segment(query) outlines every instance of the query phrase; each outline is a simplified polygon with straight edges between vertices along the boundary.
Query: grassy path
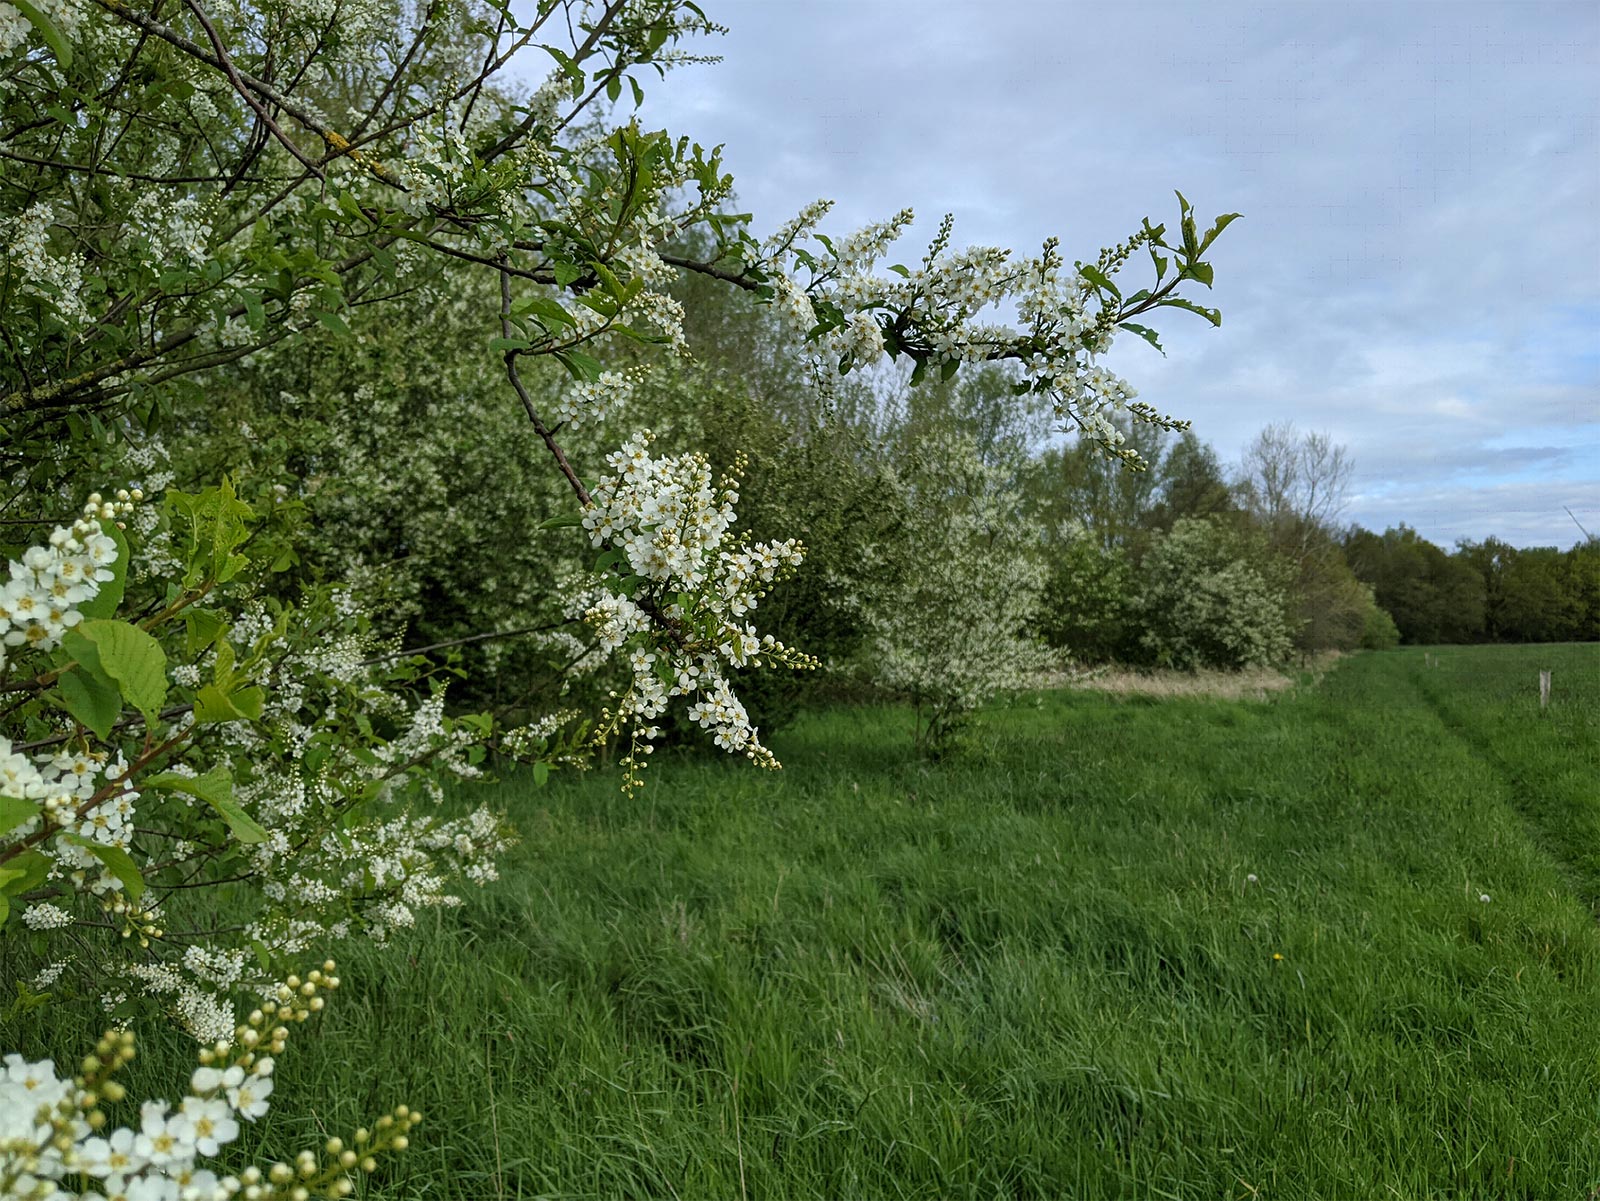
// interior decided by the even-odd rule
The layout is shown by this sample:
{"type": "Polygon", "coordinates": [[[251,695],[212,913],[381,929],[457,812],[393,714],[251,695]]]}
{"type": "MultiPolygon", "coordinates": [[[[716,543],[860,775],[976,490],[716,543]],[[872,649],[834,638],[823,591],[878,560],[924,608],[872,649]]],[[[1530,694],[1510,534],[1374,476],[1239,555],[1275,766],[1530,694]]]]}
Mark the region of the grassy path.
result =
{"type": "Polygon", "coordinates": [[[1595,792],[1600,682],[1595,647],[1446,650],[1431,669],[1420,651],[1364,656],[1340,665],[1316,686],[1266,702],[1155,701],[1060,692],[986,715],[987,750],[964,760],[928,767],[906,754],[900,713],[851,710],[810,718],[776,743],[787,769],[770,776],[725,761],[658,761],[650,788],[630,802],[604,777],[502,786],[526,837],[499,886],[430,921],[408,955],[344,954],[346,985],[318,1040],[280,1065],[279,1090],[314,1107],[277,1110],[263,1135],[270,1148],[335,1132],[402,1098],[430,1113],[405,1164],[372,1195],[395,1198],[630,1197],[1586,1197],[1600,1180],[1600,799],[1595,792]],[[1558,708],[1541,718],[1527,665],[1556,668],[1558,708]]]}

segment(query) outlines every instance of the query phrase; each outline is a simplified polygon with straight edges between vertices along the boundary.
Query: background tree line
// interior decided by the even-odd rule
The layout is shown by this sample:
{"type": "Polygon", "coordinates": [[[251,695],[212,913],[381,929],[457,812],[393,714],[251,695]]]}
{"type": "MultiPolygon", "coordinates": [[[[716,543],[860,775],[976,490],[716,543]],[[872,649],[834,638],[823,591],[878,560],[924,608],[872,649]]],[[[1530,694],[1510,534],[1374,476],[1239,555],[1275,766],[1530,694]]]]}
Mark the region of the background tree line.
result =
{"type": "MultiPolygon", "coordinates": [[[[768,311],[753,313],[710,279],[690,278],[677,285],[697,359],[666,364],[641,352],[629,368],[640,381],[625,413],[566,434],[585,457],[598,456],[628,424],[649,425],[667,447],[701,447],[720,470],[743,463],[740,523],[757,539],[792,533],[808,545],[806,569],[762,602],[766,629],[823,659],[819,674],[753,673],[740,683],[763,723],[781,722],[802,702],[885,690],[917,703],[934,738],[986,695],[1051,662],[1232,669],[1287,662],[1313,653],[1410,642],[1578,640],[1600,638],[1600,546],[1592,539],[1567,551],[1515,548],[1491,538],[1447,553],[1404,526],[1380,534],[1340,524],[1352,463],[1326,435],[1269,425],[1231,467],[1197,434],[1130,424],[1123,433],[1150,467],[1133,471],[1092,443],[1051,441],[1049,412],[992,368],[915,386],[893,369],[817,379],[800,340],[768,311]]],[[[587,550],[575,531],[536,529],[571,503],[541,465],[534,434],[501,426],[502,381],[476,368],[482,305],[466,272],[445,303],[351,318],[355,338],[327,333],[231,367],[208,385],[212,404],[176,426],[167,450],[180,483],[210,478],[226,463],[263,489],[278,486],[309,506],[312,531],[282,583],[339,571],[408,646],[446,644],[463,669],[457,699],[511,713],[595,699],[615,684],[605,667],[574,673],[593,649],[567,583],[581,575],[587,550]]],[[[555,396],[565,379],[532,371],[529,385],[555,396]]]]}

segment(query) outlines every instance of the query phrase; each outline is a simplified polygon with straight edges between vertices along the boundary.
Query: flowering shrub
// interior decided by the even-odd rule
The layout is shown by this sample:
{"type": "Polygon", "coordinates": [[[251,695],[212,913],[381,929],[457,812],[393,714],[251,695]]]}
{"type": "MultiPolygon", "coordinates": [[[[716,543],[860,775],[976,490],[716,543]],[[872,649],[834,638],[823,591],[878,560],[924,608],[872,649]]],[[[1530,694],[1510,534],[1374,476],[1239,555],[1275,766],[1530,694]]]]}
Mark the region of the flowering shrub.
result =
{"type": "Polygon", "coordinates": [[[330,1138],[320,1152],[305,1150],[293,1161],[221,1175],[199,1164],[239,1138],[242,1122],[255,1123],[267,1113],[274,1090],[274,1057],[284,1054],[291,1027],[323,1008],[325,995],[339,986],[332,960],[305,976],[288,976],[224,1039],[202,1048],[185,1097],[176,1107],[157,1099],[140,1103],[138,1124],[111,1126],[104,1107],[127,1103],[127,1091],[114,1075],[135,1056],[135,1036],[128,1030],[106,1033],[73,1076],[61,1077],[52,1061],[27,1062],[20,1054],[6,1055],[0,1077],[0,1194],[23,1201],[65,1201],[69,1198],[125,1198],[129,1201],[221,1201],[241,1195],[254,1201],[349,1196],[358,1176],[377,1171],[379,1155],[404,1151],[420,1114],[403,1105],[378,1120],[375,1130],[359,1129],[350,1140],[330,1138]]]}
{"type": "Polygon", "coordinates": [[[625,648],[632,679],[627,690],[603,716],[601,730],[626,729],[631,749],[623,761],[629,789],[638,782],[639,739],[654,737],[656,728],[642,724],[662,714],[671,696],[693,697],[688,717],[713,734],[716,745],[769,768],[777,766],[728,683],[726,669],[771,664],[810,668],[815,662],[740,619],[755,608],[766,587],[801,563],[804,551],[796,541],[757,544],[728,540],[737,494],[732,477],[713,488],[709,467],[701,455],[652,458],[647,451],[653,436],[644,431],[607,458],[615,474],[601,480],[581,521],[595,547],[603,550],[596,572],[617,566],[621,574],[596,574],[596,601],[586,612],[604,652],[625,648]]]}
{"type": "Polygon", "coordinates": [[[511,834],[486,807],[452,819],[438,814],[439,775],[477,776],[485,727],[479,719],[446,717],[438,688],[412,701],[395,686],[426,684],[417,665],[384,654],[337,591],[312,592],[299,607],[253,595],[276,550],[252,509],[225,487],[198,494],[169,493],[148,539],[156,556],[177,556],[159,594],[132,576],[128,541],[113,519],[132,517],[140,493],[126,490],[113,502],[93,495],[80,518],[11,561],[0,614],[6,653],[0,687],[13,699],[0,740],[0,917],[34,932],[48,959],[33,986],[48,989],[69,972],[87,982],[112,1013],[123,1017],[150,1003],[170,1012],[202,1041],[216,1041],[234,1027],[233,997],[259,990],[273,964],[323,942],[358,935],[381,942],[412,923],[418,908],[456,903],[455,884],[494,879],[493,861],[511,834]],[[207,890],[232,885],[228,922],[218,922],[207,890]]]}
{"type": "MultiPolygon", "coordinates": [[[[667,287],[680,271],[722,281],[773,303],[832,370],[907,356],[915,380],[985,360],[1009,364],[1018,390],[1048,401],[1059,419],[1132,463],[1112,415],[1175,429],[1098,360],[1122,328],[1156,340],[1135,318],[1164,306],[1220,317],[1178,294],[1183,283],[1212,284],[1203,256],[1231,215],[1202,235],[1180,195],[1180,240],[1147,223],[1131,240],[1069,268],[1053,240],[1031,259],[992,248],[952,251],[948,218],[917,268],[875,266],[911,221],[909,212],[833,242],[816,232],[820,204],[762,242],[725,206],[733,189],[716,153],[608,110],[643,97],[638,77],[691,58],[685,39],[718,30],[690,0],[544,0],[526,11],[486,0],[325,5],[266,0],[0,2],[0,247],[0,467],[21,522],[46,519],[124,442],[146,455],[151,433],[192,424],[209,374],[309,352],[311,330],[348,336],[350,313],[482,298],[506,392],[590,541],[588,572],[563,577],[561,602],[590,621],[598,653],[622,657],[623,683],[597,730],[628,739],[629,782],[671,697],[726,750],[774,765],[728,677],[736,668],[812,662],[746,620],[764,591],[802,562],[798,539],[730,537],[737,489],[694,454],[652,456],[648,434],[626,435],[591,488],[569,454],[600,422],[620,420],[640,377],[600,359],[642,347],[685,350],[684,311],[667,287]],[[528,48],[551,72],[530,92],[501,73],[528,48]],[[1125,296],[1116,278],[1135,251],[1149,254],[1155,281],[1125,296]],[[1014,306],[1018,329],[987,319],[996,305],[1014,306]],[[552,395],[536,363],[567,375],[552,395]],[[697,233],[702,254],[677,253],[697,233]]],[[[175,1016],[204,1043],[227,1041],[239,999],[261,994],[279,961],[344,936],[387,942],[466,883],[484,883],[511,834],[490,810],[445,816],[440,778],[477,776],[490,722],[446,712],[440,669],[379,637],[341,579],[363,566],[329,555],[333,580],[275,580],[298,563],[292,479],[263,480],[249,499],[214,477],[155,506],[98,499],[43,543],[8,545],[0,692],[0,917],[7,940],[25,928],[49,951],[38,990],[74,972],[119,1020],[153,1007],[175,1016]]],[[[911,563],[872,629],[886,680],[925,707],[928,739],[1032,661],[1021,628],[1039,587],[1014,527],[955,440],[911,484],[911,563]]],[[[190,1143],[118,1131],[91,1150],[64,1109],[52,1175],[178,1168],[190,1143]]],[[[243,1089],[243,1061],[197,1077],[190,1111],[151,1110],[152,1127],[208,1148],[228,1126],[215,1090],[243,1089]]],[[[583,749],[553,715],[500,740],[543,765],[583,749]]],[[[346,1185],[313,1162],[239,1184],[248,1197],[346,1185]]],[[[172,1186],[129,1179],[128,1195],[169,1196],[172,1186]]],[[[355,489],[353,502],[381,521],[381,503],[355,489]]],[[[41,1088],[55,1075],[22,1067],[41,1088]]]]}
{"type": "Polygon", "coordinates": [[[915,738],[919,748],[937,751],[947,746],[965,716],[1003,689],[1024,687],[1050,657],[1030,634],[1041,599],[1045,575],[1032,553],[1037,537],[1021,518],[998,470],[981,462],[970,439],[938,430],[918,441],[902,474],[903,500],[902,555],[893,581],[872,605],[864,668],[871,682],[909,699],[916,711],[915,738]]]}
{"type": "Polygon", "coordinates": [[[1144,560],[1139,606],[1143,647],[1157,664],[1189,670],[1204,667],[1231,669],[1279,664],[1288,658],[1294,642],[1286,577],[1261,546],[1218,519],[1179,519],[1144,560]]]}

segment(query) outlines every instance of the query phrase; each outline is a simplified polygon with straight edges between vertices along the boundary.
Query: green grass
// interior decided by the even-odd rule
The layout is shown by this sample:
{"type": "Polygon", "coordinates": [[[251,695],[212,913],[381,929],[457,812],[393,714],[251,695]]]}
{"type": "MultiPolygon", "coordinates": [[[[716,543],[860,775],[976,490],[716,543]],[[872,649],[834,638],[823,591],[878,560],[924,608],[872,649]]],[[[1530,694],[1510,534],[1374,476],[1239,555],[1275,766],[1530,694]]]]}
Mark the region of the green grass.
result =
{"type": "MultiPolygon", "coordinates": [[[[1600,649],[1571,647],[1445,648],[1364,655],[1271,702],[1159,701],[1060,691],[984,715],[979,753],[933,766],[911,757],[903,712],[850,709],[812,717],[774,741],[786,770],[766,775],[737,762],[657,756],[647,790],[628,801],[608,775],[502,784],[499,796],[525,833],[499,884],[432,918],[403,951],[346,950],[335,1003],[284,1059],[260,1154],[278,1154],[353,1126],[402,1099],[427,1111],[410,1153],[378,1178],[371,1195],[395,1198],[660,1197],[1587,1197],[1600,1172],[1600,649]],[[1536,672],[1555,670],[1555,706],[1539,713],[1536,672]]],[[[6,1043],[36,1050],[77,1034],[62,1018],[36,1013],[6,1043]]],[[[157,1038],[139,1071],[175,1084],[180,1042],[157,1038]]]]}

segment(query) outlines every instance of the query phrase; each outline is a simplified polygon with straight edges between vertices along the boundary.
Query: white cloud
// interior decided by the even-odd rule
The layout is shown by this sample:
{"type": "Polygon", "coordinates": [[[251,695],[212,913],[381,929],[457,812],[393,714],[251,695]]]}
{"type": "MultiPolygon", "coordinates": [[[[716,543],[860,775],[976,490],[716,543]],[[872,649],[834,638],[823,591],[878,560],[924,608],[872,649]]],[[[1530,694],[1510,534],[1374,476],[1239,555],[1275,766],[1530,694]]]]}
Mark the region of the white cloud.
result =
{"type": "Polygon", "coordinates": [[[948,0],[747,0],[717,4],[711,14],[731,27],[720,66],[690,68],[654,86],[645,120],[727,147],[726,160],[760,229],[770,229],[815,196],[836,197],[835,223],[845,229],[913,204],[925,237],[945,210],[956,212],[958,238],[1029,248],[1058,232],[1069,255],[1087,256],[1136,228],[1140,217],[1169,218],[1176,185],[1208,213],[1236,209],[1246,214],[1216,246],[1218,331],[1181,312],[1164,324],[1165,361],[1140,344],[1117,352],[1117,364],[1156,408],[1188,415],[1227,460],[1267,421],[1289,419],[1349,443],[1364,481],[1359,520],[1379,526],[1405,521],[1445,543],[1488,535],[1566,544],[1578,536],[1560,506],[1592,502],[1600,467],[1600,221],[1600,8],[1588,3],[1341,5],[1138,3],[1094,7],[1043,0],[976,5],[948,0]]]}

